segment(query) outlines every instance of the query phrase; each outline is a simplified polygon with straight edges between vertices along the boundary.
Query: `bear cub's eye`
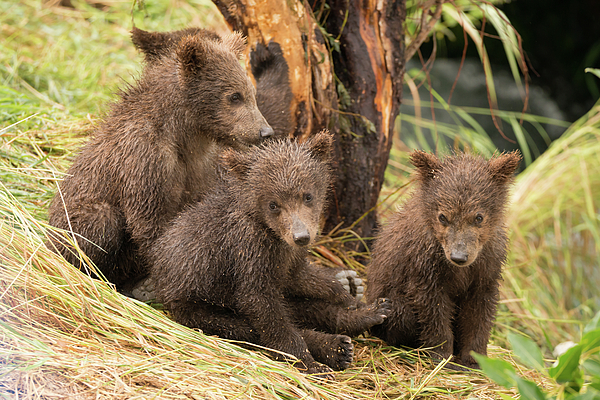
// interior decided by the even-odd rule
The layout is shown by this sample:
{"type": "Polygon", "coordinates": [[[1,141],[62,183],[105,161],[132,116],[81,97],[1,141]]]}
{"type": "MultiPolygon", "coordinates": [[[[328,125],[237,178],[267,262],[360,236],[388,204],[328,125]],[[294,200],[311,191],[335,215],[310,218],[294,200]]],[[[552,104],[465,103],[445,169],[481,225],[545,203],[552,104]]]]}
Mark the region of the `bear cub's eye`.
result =
{"type": "Polygon", "coordinates": [[[279,206],[273,201],[272,200],[269,204],[269,209],[273,212],[278,212],[279,210],[279,206]]]}
{"type": "Polygon", "coordinates": [[[439,214],[438,219],[441,224],[445,226],[449,224],[449,223],[445,215],[443,214],[439,214]]]}
{"type": "Polygon", "coordinates": [[[304,194],[303,199],[305,203],[310,203],[313,199],[313,195],[309,193],[305,193],[307,194],[304,194]]]}
{"type": "Polygon", "coordinates": [[[239,103],[241,102],[243,98],[241,94],[236,92],[237,93],[232,94],[229,99],[231,103],[239,103]]]}
{"type": "Polygon", "coordinates": [[[477,214],[475,218],[475,224],[478,225],[482,223],[484,218],[483,217],[481,214],[477,214]]]}

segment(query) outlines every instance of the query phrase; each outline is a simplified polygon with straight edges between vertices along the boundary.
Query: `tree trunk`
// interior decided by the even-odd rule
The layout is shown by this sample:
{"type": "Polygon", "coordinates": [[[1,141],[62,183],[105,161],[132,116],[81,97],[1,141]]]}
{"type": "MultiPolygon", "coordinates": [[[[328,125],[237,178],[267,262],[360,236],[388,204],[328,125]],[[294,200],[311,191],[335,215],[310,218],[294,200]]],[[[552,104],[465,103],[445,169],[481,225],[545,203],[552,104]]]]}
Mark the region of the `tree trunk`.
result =
{"type": "MultiPolygon", "coordinates": [[[[253,52],[259,43],[266,45],[272,40],[279,44],[289,68],[289,88],[293,96],[289,108],[293,128],[291,134],[301,139],[325,127],[335,133],[336,144],[334,157],[337,175],[326,225],[326,231],[341,223],[342,228],[350,226],[376,205],[381,187],[392,141],[394,122],[399,110],[404,68],[404,42],[403,25],[405,17],[405,0],[321,0],[315,0],[311,3],[294,0],[213,0],[232,29],[244,32],[253,52]]],[[[375,213],[371,212],[354,226],[353,230],[362,237],[371,237],[377,222],[375,213]]]]}

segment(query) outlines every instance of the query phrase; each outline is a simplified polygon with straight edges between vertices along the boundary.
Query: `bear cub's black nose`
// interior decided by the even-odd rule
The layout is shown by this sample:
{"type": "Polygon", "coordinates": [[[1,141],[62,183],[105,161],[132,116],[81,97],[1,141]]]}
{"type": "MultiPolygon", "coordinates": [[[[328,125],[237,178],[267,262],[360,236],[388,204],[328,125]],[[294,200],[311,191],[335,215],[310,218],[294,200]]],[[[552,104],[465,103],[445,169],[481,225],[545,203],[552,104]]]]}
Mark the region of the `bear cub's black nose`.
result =
{"type": "Polygon", "coordinates": [[[452,252],[450,257],[453,262],[459,265],[461,265],[465,264],[468,260],[468,254],[461,252],[452,252]]]}
{"type": "Polygon", "coordinates": [[[260,128],[259,134],[261,138],[265,138],[273,136],[274,132],[272,128],[269,126],[264,126],[260,128]]]}
{"type": "Polygon", "coordinates": [[[310,239],[310,234],[307,231],[294,234],[294,242],[299,246],[305,246],[309,243],[310,239]]]}

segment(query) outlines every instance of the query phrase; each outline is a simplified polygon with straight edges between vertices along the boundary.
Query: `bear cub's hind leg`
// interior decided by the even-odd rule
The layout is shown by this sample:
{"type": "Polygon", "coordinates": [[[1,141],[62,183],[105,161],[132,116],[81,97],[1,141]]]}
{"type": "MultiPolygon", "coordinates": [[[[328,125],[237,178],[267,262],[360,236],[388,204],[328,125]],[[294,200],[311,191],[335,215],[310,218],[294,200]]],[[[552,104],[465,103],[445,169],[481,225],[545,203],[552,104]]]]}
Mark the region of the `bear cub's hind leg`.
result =
{"type": "MultiPolygon", "coordinates": [[[[118,209],[105,202],[98,202],[90,203],[75,199],[72,203],[79,203],[75,206],[68,206],[66,212],[60,198],[57,197],[52,203],[49,224],[75,235],[74,239],[81,250],[86,254],[89,259],[94,261],[97,267],[109,281],[114,282],[116,277],[113,272],[125,237],[125,221],[118,209]]],[[[57,233],[49,232],[51,246],[57,249],[67,261],[83,270],[88,269],[76,250],[62,237],[57,233]]]]}

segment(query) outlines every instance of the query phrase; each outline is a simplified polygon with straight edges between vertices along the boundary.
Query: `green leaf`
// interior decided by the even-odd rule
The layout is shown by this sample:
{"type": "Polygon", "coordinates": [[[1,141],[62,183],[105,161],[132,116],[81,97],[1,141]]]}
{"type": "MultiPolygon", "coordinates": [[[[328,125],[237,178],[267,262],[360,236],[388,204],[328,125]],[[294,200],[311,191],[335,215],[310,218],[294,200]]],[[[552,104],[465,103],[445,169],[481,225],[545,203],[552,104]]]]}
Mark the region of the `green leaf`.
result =
{"type": "MultiPolygon", "coordinates": [[[[583,331],[584,334],[594,330],[600,329],[600,310],[585,327],[583,331]]],[[[596,71],[600,71],[600,70],[596,70],[596,71]]]]}
{"type": "Polygon", "coordinates": [[[559,357],[555,365],[548,370],[550,376],[560,383],[570,382],[575,378],[578,370],[580,374],[579,365],[582,347],[580,344],[571,348],[559,357]]]}
{"type": "Polygon", "coordinates": [[[596,360],[592,360],[588,359],[583,362],[583,367],[586,371],[589,374],[600,378],[600,362],[596,360]]]}
{"type": "Polygon", "coordinates": [[[593,74],[600,78],[600,69],[592,68],[585,68],[584,72],[588,73],[588,72],[593,74]]]}
{"type": "Polygon", "coordinates": [[[519,377],[517,377],[517,386],[522,399],[533,400],[545,400],[546,397],[539,387],[533,382],[519,377]]]}
{"type": "Polygon", "coordinates": [[[582,347],[582,353],[586,353],[600,347],[600,328],[595,330],[589,331],[585,333],[580,343],[582,347]]]}
{"type": "Polygon", "coordinates": [[[472,351],[471,354],[479,364],[482,370],[487,376],[498,384],[508,389],[516,386],[516,379],[518,378],[512,365],[504,360],[498,359],[492,359],[472,351]]]}
{"type": "Polygon", "coordinates": [[[545,368],[541,351],[534,341],[524,336],[509,332],[508,335],[508,339],[513,349],[516,356],[527,366],[542,372],[545,368]]]}

